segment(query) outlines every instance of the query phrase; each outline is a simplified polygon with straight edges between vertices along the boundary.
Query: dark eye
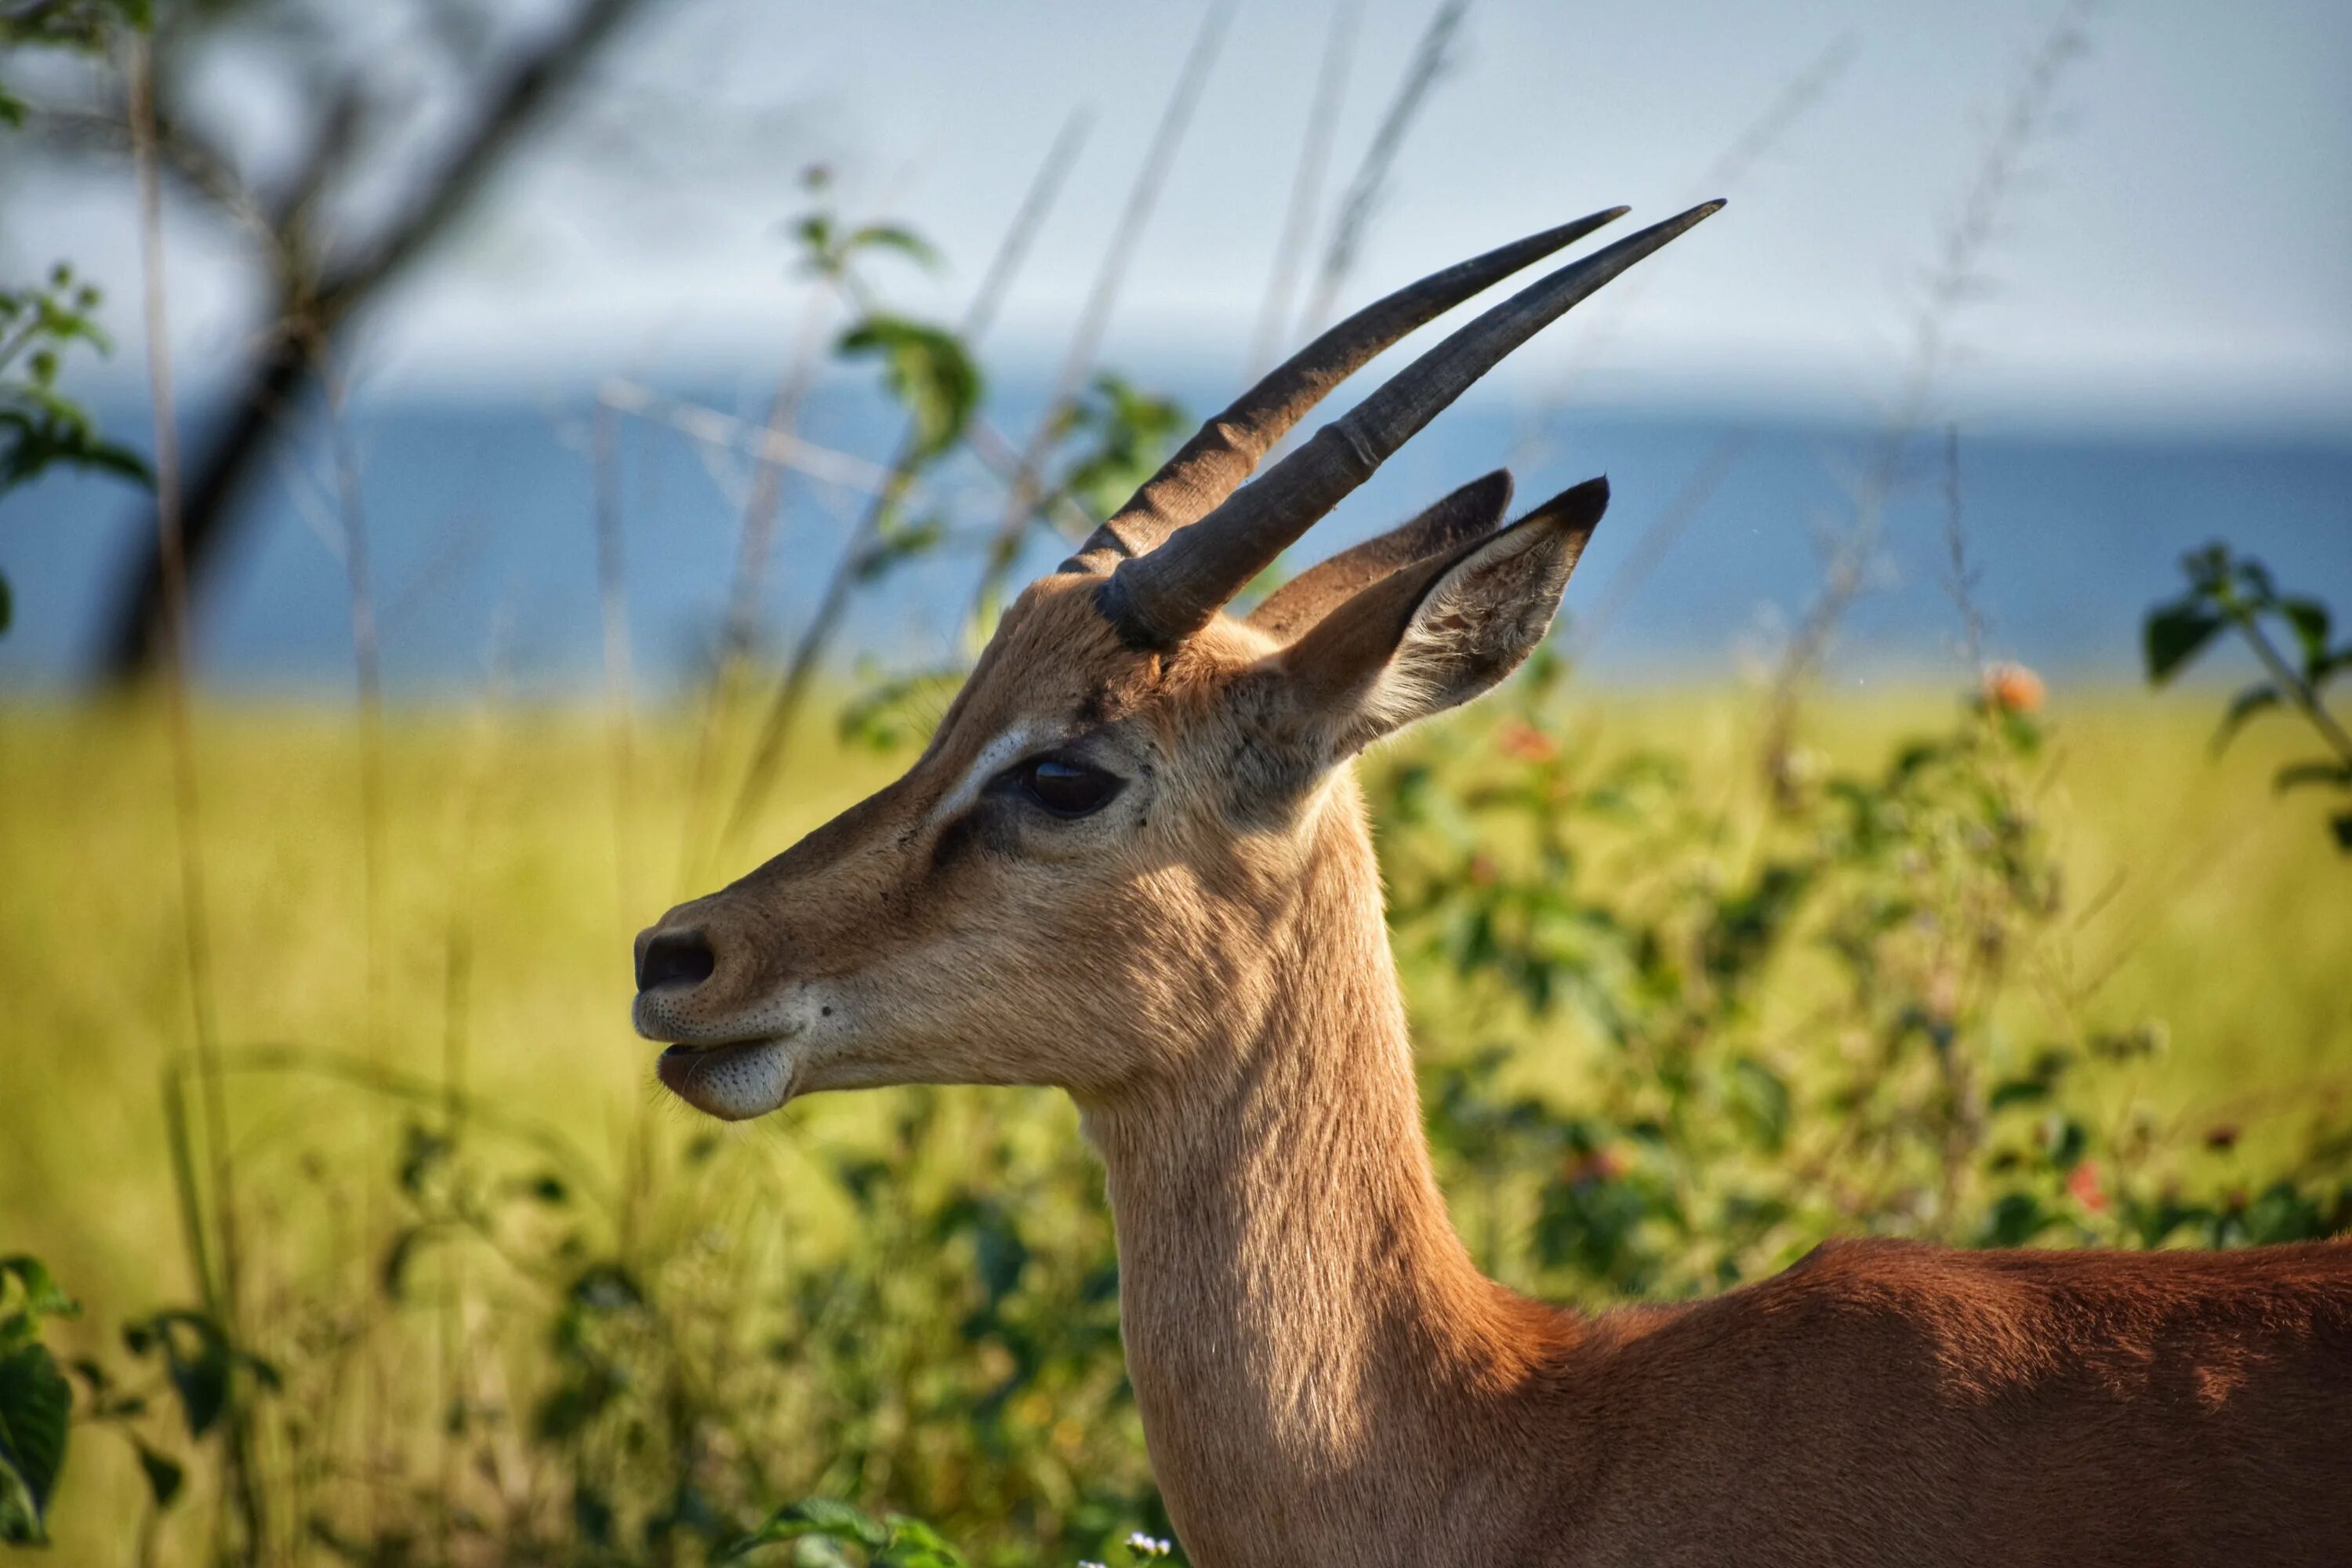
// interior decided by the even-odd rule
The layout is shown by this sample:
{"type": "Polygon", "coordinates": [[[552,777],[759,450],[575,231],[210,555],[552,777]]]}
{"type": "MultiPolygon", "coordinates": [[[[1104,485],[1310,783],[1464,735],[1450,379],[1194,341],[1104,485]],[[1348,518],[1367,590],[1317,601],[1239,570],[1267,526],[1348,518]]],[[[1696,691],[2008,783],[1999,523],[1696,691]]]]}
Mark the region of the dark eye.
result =
{"type": "Polygon", "coordinates": [[[1070,755],[1049,753],[1021,763],[1012,771],[1012,778],[1022,794],[1055,816],[1075,818],[1089,815],[1108,805],[1123,788],[1123,778],[1070,755]]]}

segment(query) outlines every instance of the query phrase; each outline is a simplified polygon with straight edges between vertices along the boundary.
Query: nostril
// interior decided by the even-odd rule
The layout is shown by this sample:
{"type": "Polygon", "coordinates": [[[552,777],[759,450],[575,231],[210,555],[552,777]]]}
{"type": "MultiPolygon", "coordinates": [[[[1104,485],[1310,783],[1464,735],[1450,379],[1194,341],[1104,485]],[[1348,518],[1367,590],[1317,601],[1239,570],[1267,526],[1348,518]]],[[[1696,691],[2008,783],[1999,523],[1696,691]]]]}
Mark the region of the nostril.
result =
{"type": "Polygon", "coordinates": [[[637,985],[641,992],[672,984],[697,985],[715,971],[715,955],[705,936],[698,931],[663,932],[647,942],[637,963],[637,985]]]}

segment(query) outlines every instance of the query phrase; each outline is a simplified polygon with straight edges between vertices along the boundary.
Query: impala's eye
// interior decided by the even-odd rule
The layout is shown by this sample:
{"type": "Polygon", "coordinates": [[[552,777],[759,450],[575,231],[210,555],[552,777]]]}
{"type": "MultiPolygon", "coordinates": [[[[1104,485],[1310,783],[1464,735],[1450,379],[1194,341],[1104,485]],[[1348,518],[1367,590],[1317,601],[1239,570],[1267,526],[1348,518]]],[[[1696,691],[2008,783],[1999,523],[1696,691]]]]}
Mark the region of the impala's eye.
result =
{"type": "Polygon", "coordinates": [[[1012,770],[1011,777],[1017,788],[1032,801],[1055,816],[1069,818],[1086,816],[1106,806],[1122,790],[1125,781],[1118,775],[1068,754],[1050,753],[1025,761],[1012,770]]]}

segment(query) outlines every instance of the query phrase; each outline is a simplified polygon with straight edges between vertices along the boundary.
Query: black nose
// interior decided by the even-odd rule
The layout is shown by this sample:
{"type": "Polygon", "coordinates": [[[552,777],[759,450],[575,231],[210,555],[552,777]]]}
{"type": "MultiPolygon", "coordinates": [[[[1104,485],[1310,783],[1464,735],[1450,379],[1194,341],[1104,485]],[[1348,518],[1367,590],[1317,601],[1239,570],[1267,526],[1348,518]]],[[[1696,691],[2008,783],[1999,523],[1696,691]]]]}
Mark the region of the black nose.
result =
{"type": "Polygon", "coordinates": [[[694,985],[709,977],[715,969],[715,954],[700,931],[680,931],[657,933],[646,942],[637,960],[637,987],[642,992],[671,984],[694,985]]]}

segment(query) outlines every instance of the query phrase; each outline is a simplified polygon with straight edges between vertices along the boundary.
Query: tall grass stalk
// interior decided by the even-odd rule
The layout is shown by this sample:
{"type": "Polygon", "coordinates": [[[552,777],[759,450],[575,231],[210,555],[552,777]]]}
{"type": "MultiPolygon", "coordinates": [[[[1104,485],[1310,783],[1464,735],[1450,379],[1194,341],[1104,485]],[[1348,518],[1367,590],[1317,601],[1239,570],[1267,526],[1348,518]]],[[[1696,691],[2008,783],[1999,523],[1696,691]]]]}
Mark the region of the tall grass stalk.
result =
{"type": "Polygon", "coordinates": [[[968,618],[985,623],[999,602],[1021,547],[1048,499],[1044,465],[1097,360],[1135,252],[1149,224],[1231,21],[1235,0],[1215,0],[1205,12],[1101,260],[1044,409],[1022,455],[996,531],[987,545],[968,618]]]}
{"type": "MultiPolygon", "coordinates": [[[[387,1057],[385,892],[386,825],[381,652],[370,536],[363,504],[359,458],[350,427],[347,382],[329,340],[320,333],[307,342],[324,398],[348,597],[359,727],[358,780],[364,956],[363,1056],[378,1064],[387,1057]]],[[[390,1369],[381,1355],[367,1361],[364,1396],[370,1450],[383,1453],[391,1442],[390,1369]]],[[[357,1215],[352,1261],[361,1280],[371,1278],[384,1198],[377,1183],[367,1182],[357,1215]]],[[[388,1165],[394,1157],[396,1134],[389,1122],[379,1119],[362,1130],[359,1142],[370,1164],[388,1165]]],[[[365,1527],[374,1534],[377,1521],[371,1516],[365,1527]]],[[[365,1493],[373,1508],[376,1493],[371,1487],[365,1493]]]]}
{"type": "Polygon", "coordinates": [[[1580,658],[1591,650],[1727,479],[1754,441],[1754,431],[1740,428],[1721,436],[1675,494],[1647,524],[1628,558],[1602,585],[1591,610],[1570,621],[1564,637],[1564,651],[1572,658],[1580,658]]]}
{"type": "MultiPolygon", "coordinates": [[[[1762,111],[1750,120],[1685,189],[1683,205],[1732,195],[1753,171],[1823,101],[1860,53],[1856,37],[1843,34],[1784,81],[1762,111]]],[[[1551,431],[1558,426],[1577,383],[1619,338],[1635,317],[1642,300],[1659,275],[1654,268],[1636,268],[1570,319],[1568,334],[1551,383],[1523,420],[1514,444],[1514,465],[1534,467],[1549,456],[1551,431]]]]}
{"type": "MultiPolygon", "coordinates": [[[[158,549],[164,578],[165,646],[161,667],[180,877],[183,940],[209,1181],[209,1206],[200,1198],[199,1159],[186,1113],[186,1096],[167,1079],[164,1107],[174,1182],[193,1268],[206,1310],[234,1340],[241,1331],[244,1269],[226,1092],[220,1072],[212,946],[202,856],[202,816],[189,696],[188,578],[181,509],[181,468],[172,364],[152,45],[147,34],[133,32],[128,43],[126,78],[137,194],[146,360],[155,440],[158,549]],[[207,1219],[215,1247],[206,1245],[207,1219]]],[[[250,1550],[259,1556],[267,1551],[266,1519],[254,1465],[254,1432],[241,1401],[229,1404],[226,1488],[250,1550]]]]}
{"type": "MultiPolygon", "coordinates": [[[[919,474],[923,449],[911,422],[886,474],[834,564],[809,620],[794,644],[776,689],[757,728],[741,779],[719,837],[722,850],[738,841],[770,793],[785,741],[807,697],[810,685],[846,610],[861,570],[886,521],[905,500],[919,474]]],[[[967,346],[975,346],[985,335],[1092,129],[1092,112],[1081,109],[1066,120],[1033,179],[956,330],[967,346]]]]}
{"type": "Polygon", "coordinates": [[[1457,37],[1469,7],[1469,0],[1443,0],[1416,44],[1406,68],[1340,200],[1331,233],[1297,336],[1310,339],[1329,322],[1347,278],[1358,261],[1398,157],[1432,91],[1454,64],[1457,37]]]}
{"type": "MultiPolygon", "coordinates": [[[[455,842],[447,877],[449,889],[444,935],[444,986],[442,1014],[442,1135],[453,1159],[462,1157],[470,1107],[471,1008],[477,900],[480,894],[477,868],[484,801],[497,744],[499,650],[494,647],[489,688],[455,798],[455,842]]],[[[464,1331],[469,1306],[469,1259],[459,1250],[444,1256],[445,1279],[434,1321],[436,1398],[436,1470],[443,1505],[435,1511],[434,1527],[438,1559],[449,1562],[452,1511],[446,1501],[458,1494],[461,1457],[454,1431],[456,1412],[471,1405],[464,1331]]]]}
{"type": "Polygon", "coordinates": [[[1361,25],[1361,0],[1339,0],[1333,9],[1330,29],[1318,76],[1286,213],[1245,365],[1246,379],[1255,380],[1276,363],[1288,337],[1298,277],[1311,235],[1331,156],[1354,48],[1361,25]]]}
{"type": "Polygon", "coordinates": [[[1780,656],[1769,690],[1759,752],[1764,773],[1783,798],[1796,784],[1795,730],[1801,707],[1843,620],[1878,564],[1889,511],[1905,482],[1913,438],[1930,414],[1952,352],[1958,319],[1968,304],[1986,291],[1988,254],[1999,237],[2029,160],[2052,127],[2058,89],[2088,47],[2086,23],[2096,0],[2072,0],[2029,57],[1992,127],[1951,223],[1946,227],[1914,318],[1900,390],[1871,458],[1853,490],[1846,522],[1827,545],[1821,585],[1780,656]]]}
{"type": "MultiPolygon", "coordinates": [[[[773,539],[782,510],[786,467],[763,445],[754,461],[723,620],[691,766],[677,875],[681,898],[698,880],[714,846],[708,840],[723,830],[723,820],[713,826],[721,748],[745,660],[757,636],[759,614],[773,539]]],[[[792,438],[823,358],[825,331],[835,306],[835,288],[812,287],[804,299],[786,363],[771,398],[762,429],[771,441],[792,438]]]]}
{"type": "Polygon", "coordinates": [[[609,402],[600,397],[592,415],[591,459],[604,690],[604,725],[612,808],[613,848],[619,924],[625,931],[637,916],[637,883],[634,846],[636,835],[634,682],[625,543],[622,529],[617,412],[609,402]]]}

